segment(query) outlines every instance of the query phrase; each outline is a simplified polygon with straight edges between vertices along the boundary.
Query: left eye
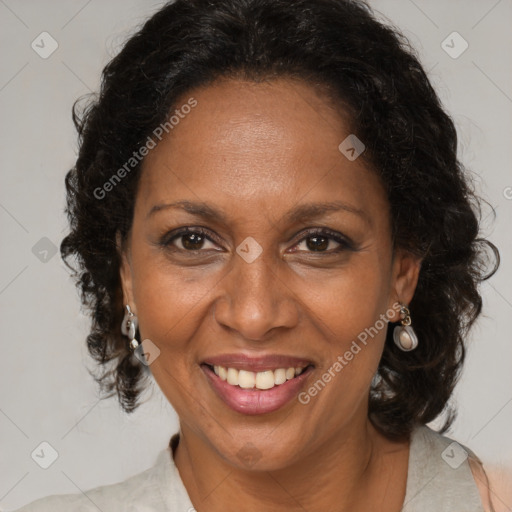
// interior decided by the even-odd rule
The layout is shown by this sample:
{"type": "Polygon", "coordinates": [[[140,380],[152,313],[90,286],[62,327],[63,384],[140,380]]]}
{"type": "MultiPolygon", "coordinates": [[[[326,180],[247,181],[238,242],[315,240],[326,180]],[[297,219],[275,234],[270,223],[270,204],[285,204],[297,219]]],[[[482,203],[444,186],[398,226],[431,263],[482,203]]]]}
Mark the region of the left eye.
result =
{"type": "Polygon", "coordinates": [[[321,231],[322,232],[314,232],[310,233],[297,244],[293,247],[298,247],[304,244],[307,252],[336,252],[349,246],[347,242],[340,237],[332,234],[321,231]],[[332,244],[337,244],[337,247],[332,248],[332,244]],[[327,249],[331,246],[330,250],[327,249]]]}

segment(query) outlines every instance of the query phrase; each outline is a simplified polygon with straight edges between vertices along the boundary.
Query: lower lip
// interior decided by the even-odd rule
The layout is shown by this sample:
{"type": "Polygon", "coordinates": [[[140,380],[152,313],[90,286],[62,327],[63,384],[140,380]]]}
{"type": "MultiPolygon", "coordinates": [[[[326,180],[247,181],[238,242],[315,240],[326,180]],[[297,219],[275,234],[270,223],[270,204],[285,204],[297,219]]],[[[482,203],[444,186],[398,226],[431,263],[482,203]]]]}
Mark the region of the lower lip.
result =
{"type": "Polygon", "coordinates": [[[206,375],[210,384],[219,397],[234,411],[248,415],[255,415],[269,413],[278,410],[295,397],[296,397],[311,373],[314,367],[309,367],[300,375],[279,385],[267,390],[251,389],[245,389],[231,385],[224,381],[211,370],[207,365],[203,364],[201,368],[206,375]]]}

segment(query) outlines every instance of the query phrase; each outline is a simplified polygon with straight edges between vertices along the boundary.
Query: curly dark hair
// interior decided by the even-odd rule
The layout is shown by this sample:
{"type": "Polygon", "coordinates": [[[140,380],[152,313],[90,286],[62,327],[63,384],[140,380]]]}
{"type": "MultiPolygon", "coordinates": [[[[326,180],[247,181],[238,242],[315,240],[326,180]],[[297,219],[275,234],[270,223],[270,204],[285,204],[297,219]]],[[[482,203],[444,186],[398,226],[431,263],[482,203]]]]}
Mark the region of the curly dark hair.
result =
{"type": "Polygon", "coordinates": [[[441,432],[447,431],[456,415],[449,401],[465,358],[464,338],[483,307],[477,285],[497,270],[500,256],[494,244],[478,236],[482,201],[475,195],[470,177],[457,158],[457,137],[454,123],[444,110],[413,49],[400,31],[379,21],[365,2],[353,0],[180,0],[167,4],[152,16],[103,70],[101,90],[81,110],[76,102],[72,113],[79,136],[79,154],[74,168],[66,175],[67,209],[71,230],[61,243],[61,255],[74,273],[84,306],[91,312],[92,327],[86,343],[101,372],[93,374],[105,397],[116,395],[126,413],[136,409],[149,370],[135,360],[120,329],[123,313],[119,254],[116,248],[116,233],[124,240],[130,229],[141,164],[136,164],[126,177],[106,193],[99,191],[168,116],[185,93],[222,77],[257,81],[283,77],[302,80],[316,88],[327,89],[349,115],[352,130],[367,145],[363,158],[380,176],[390,201],[393,244],[423,258],[419,280],[410,308],[420,345],[415,351],[404,353],[394,345],[389,327],[383,355],[369,397],[369,416],[377,428],[390,439],[407,437],[416,424],[427,424],[443,412],[449,412],[441,432]]]}

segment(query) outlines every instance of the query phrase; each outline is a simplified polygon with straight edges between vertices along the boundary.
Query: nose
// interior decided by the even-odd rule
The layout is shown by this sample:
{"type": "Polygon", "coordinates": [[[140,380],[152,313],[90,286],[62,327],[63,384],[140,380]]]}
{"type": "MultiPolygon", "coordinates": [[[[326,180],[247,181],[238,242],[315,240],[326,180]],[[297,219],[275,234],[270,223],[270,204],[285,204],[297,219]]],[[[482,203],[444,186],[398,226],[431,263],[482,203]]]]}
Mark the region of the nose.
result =
{"type": "Polygon", "coordinates": [[[280,328],[290,329],[296,325],[299,317],[297,302],[295,294],[287,285],[278,264],[270,262],[262,255],[250,264],[236,254],[233,268],[219,284],[222,291],[221,295],[214,303],[214,317],[218,324],[227,329],[235,331],[242,339],[257,341],[266,340],[272,331],[276,331],[280,328]]]}

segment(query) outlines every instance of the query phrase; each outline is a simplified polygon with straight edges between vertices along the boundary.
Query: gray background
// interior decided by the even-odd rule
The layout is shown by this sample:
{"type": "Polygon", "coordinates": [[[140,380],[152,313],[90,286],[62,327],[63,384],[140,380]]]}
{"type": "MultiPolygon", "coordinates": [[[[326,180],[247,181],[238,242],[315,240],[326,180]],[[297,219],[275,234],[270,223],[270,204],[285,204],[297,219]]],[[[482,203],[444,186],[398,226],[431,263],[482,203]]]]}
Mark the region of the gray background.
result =
{"type": "MultiPolygon", "coordinates": [[[[86,367],[92,367],[84,343],[89,321],[81,314],[78,296],[58,255],[51,255],[67,230],[64,214],[64,174],[73,165],[77,144],[70,113],[73,100],[99,86],[100,71],[139,24],[162,4],[148,0],[78,0],[58,1],[0,0],[0,46],[3,58],[0,73],[1,150],[0,193],[0,333],[2,361],[0,376],[0,509],[9,510],[44,495],[79,492],[97,485],[117,482],[150,466],[178,427],[176,415],[155,384],[148,390],[146,403],[130,416],[123,414],[115,400],[100,401],[86,367]],[[31,453],[45,440],[58,452],[58,459],[45,471],[32,460],[31,453]],[[44,60],[30,46],[44,30],[58,42],[58,49],[44,60]]],[[[512,49],[512,0],[375,0],[373,6],[404,31],[418,51],[444,103],[456,121],[460,137],[460,155],[465,165],[477,174],[477,186],[484,197],[496,208],[497,220],[485,209],[483,230],[501,249],[502,265],[498,274],[483,286],[484,313],[472,333],[467,364],[455,394],[460,414],[449,435],[472,448],[489,466],[505,465],[512,468],[512,347],[509,323],[512,312],[512,176],[510,169],[512,146],[512,72],[509,57],[512,49]],[[467,50],[455,60],[444,51],[441,43],[455,30],[470,44],[467,50]]],[[[462,49],[460,40],[448,41],[455,51],[462,49]]]]}

